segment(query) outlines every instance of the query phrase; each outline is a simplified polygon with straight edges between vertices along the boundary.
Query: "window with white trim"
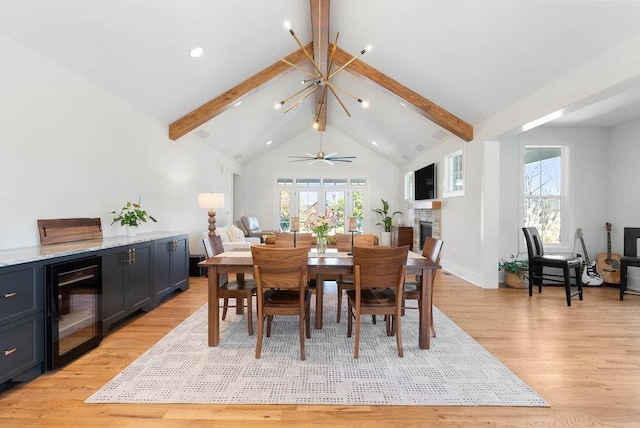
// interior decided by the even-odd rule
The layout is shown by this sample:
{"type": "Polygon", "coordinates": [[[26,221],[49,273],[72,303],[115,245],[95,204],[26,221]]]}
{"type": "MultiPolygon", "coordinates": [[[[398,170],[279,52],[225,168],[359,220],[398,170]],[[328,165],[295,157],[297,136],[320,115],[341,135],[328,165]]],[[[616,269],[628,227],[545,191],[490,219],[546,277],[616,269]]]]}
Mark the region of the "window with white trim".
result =
{"type": "Polygon", "coordinates": [[[465,194],[464,189],[464,154],[462,149],[445,156],[444,162],[445,166],[444,176],[443,197],[461,196],[465,194]]]}
{"type": "Polygon", "coordinates": [[[524,145],[522,174],[523,180],[522,194],[523,226],[528,227],[533,226],[537,228],[545,247],[561,250],[570,250],[573,234],[570,227],[571,220],[572,204],[569,195],[569,147],[565,145],[524,145]]]}

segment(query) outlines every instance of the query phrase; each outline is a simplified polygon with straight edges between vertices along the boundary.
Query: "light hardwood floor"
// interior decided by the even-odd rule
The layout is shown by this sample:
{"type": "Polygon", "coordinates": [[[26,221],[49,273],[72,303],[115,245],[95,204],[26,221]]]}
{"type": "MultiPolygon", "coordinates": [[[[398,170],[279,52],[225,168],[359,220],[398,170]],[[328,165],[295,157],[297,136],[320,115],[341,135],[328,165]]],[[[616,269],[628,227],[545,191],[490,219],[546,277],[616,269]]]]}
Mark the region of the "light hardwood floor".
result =
{"type": "Polygon", "coordinates": [[[640,427],[640,296],[628,296],[620,303],[617,289],[612,287],[586,288],[584,301],[574,300],[572,307],[567,307],[562,287],[547,287],[530,299],[525,289],[482,290],[452,275],[440,272],[436,281],[434,303],[463,329],[539,393],[549,404],[549,408],[492,407],[304,406],[280,405],[260,406],[85,404],[84,400],[102,386],[178,324],[206,302],[206,278],[191,278],[191,288],[186,292],[179,292],[152,312],[137,316],[110,332],[98,347],[58,371],[47,373],[30,382],[0,388],[0,427],[61,426],[130,427],[225,426],[276,427],[347,426],[352,427],[413,426],[576,427],[596,426],[619,427],[640,427]]]}

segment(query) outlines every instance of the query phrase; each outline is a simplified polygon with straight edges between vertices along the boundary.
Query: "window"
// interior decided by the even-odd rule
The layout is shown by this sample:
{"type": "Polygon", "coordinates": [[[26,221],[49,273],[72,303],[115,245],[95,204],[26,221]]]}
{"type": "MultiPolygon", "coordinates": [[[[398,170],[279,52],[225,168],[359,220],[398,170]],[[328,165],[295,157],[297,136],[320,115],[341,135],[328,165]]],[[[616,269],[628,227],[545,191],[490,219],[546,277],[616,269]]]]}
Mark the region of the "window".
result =
{"type": "Polygon", "coordinates": [[[414,196],[414,172],[412,171],[410,172],[405,174],[404,185],[404,199],[407,200],[413,200],[414,196]]]}
{"type": "Polygon", "coordinates": [[[445,169],[444,176],[445,180],[443,192],[443,197],[461,196],[464,195],[464,175],[463,150],[459,150],[445,157],[445,169]]]}
{"type": "Polygon", "coordinates": [[[533,226],[537,228],[544,245],[562,249],[570,250],[570,238],[574,235],[570,233],[569,216],[571,206],[568,196],[568,158],[569,148],[565,146],[528,146],[524,146],[523,169],[523,224],[527,227],[533,226]]]}
{"type": "Polygon", "coordinates": [[[280,221],[280,229],[284,231],[289,230],[291,217],[298,217],[300,231],[308,232],[305,225],[306,221],[305,211],[314,208],[319,212],[324,213],[327,208],[331,209],[335,216],[335,226],[330,233],[346,233],[349,217],[355,217],[357,228],[360,232],[364,229],[365,195],[367,182],[366,178],[299,178],[295,179],[287,178],[276,178],[276,185],[280,197],[277,208],[280,221]]]}

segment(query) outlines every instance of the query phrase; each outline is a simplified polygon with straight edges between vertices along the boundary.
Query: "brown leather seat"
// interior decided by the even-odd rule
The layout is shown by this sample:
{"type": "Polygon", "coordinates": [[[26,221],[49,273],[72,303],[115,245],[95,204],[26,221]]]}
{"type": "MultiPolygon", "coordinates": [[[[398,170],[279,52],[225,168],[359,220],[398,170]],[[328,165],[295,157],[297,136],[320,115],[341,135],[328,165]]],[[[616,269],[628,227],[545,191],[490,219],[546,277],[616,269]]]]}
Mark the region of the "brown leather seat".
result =
{"type": "Polygon", "coordinates": [[[409,246],[397,247],[397,248],[377,246],[371,247],[354,247],[353,257],[354,271],[354,290],[347,290],[348,306],[348,336],[351,337],[353,328],[353,318],[356,322],[354,358],[358,358],[359,350],[360,322],[361,314],[386,315],[386,328],[388,336],[396,335],[399,357],[403,356],[401,332],[401,312],[402,290],[409,246]],[[393,331],[392,333],[391,321],[393,321],[393,331]]]}
{"type": "MultiPolygon", "coordinates": [[[[403,289],[403,309],[420,309],[422,303],[420,298],[421,294],[421,276],[417,275],[415,282],[405,281],[403,289]],[[417,300],[418,307],[406,307],[406,300],[417,300]]],[[[426,237],[423,248],[422,256],[429,259],[437,264],[439,264],[441,250],[444,242],[441,240],[430,237],[426,237]]],[[[433,321],[433,310],[431,313],[430,325],[432,336],[436,337],[435,327],[433,321]]],[[[432,272],[432,279],[434,282],[437,271],[435,268],[432,272]]],[[[433,293],[433,287],[432,287],[430,292],[433,293]]],[[[434,297],[432,293],[431,299],[434,297]]]]}
{"type": "MultiPolygon", "coordinates": [[[[228,275],[225,273],[219,273],[219,282],[218,297],[223,299],[223,309],[222,318],[224,321],[228,307],[242,307],[246,306],[247,312],[248,334],[253,336],[253,326],[252,299],[256,292],[257,286],[255,280],[249,279],[245,279],[243,274],[238,274],[236,281],[228,282],[228,275]],[[229,298],[236,298],[236,306],[229,306],[229,298]]],[[[207,258],[223,253],[224,250],[220,236],[216,236],[212,237],[204,238],[203,242],[207,258]]]]}
{"type": "Polygon", "coordinates": [[[311,338],[310,325],[310,301],[311,293],[308,288],[308,247],[286,248],[275,248],[268,246],[252,246],[252,254],[254,266],[254,275],[257,285],[258,334],[256,348],[256,358],[260,358],[263,339],[264,319],[267,318],[267,337],[270,337],[272,319],[274,315],[291,315],[299,317],[300,331],[300,344],[301,360],[305,360],[306,356],[305,347],[305,329],[307,338],[311,338]]]}

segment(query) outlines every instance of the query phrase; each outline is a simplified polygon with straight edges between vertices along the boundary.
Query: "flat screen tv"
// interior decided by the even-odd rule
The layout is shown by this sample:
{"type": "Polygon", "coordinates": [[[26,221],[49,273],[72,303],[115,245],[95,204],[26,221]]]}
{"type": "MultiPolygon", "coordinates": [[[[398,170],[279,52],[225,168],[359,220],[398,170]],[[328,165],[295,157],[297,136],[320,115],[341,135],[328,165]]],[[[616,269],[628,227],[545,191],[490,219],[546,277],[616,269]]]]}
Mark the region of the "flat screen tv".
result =
{"type": "Polygon", "coordinates": [[[415,171],[414,178],[415,200],[425,200],[436,199],[437,196],[436,191],[436,164],[433,163],[415,171]]]}

